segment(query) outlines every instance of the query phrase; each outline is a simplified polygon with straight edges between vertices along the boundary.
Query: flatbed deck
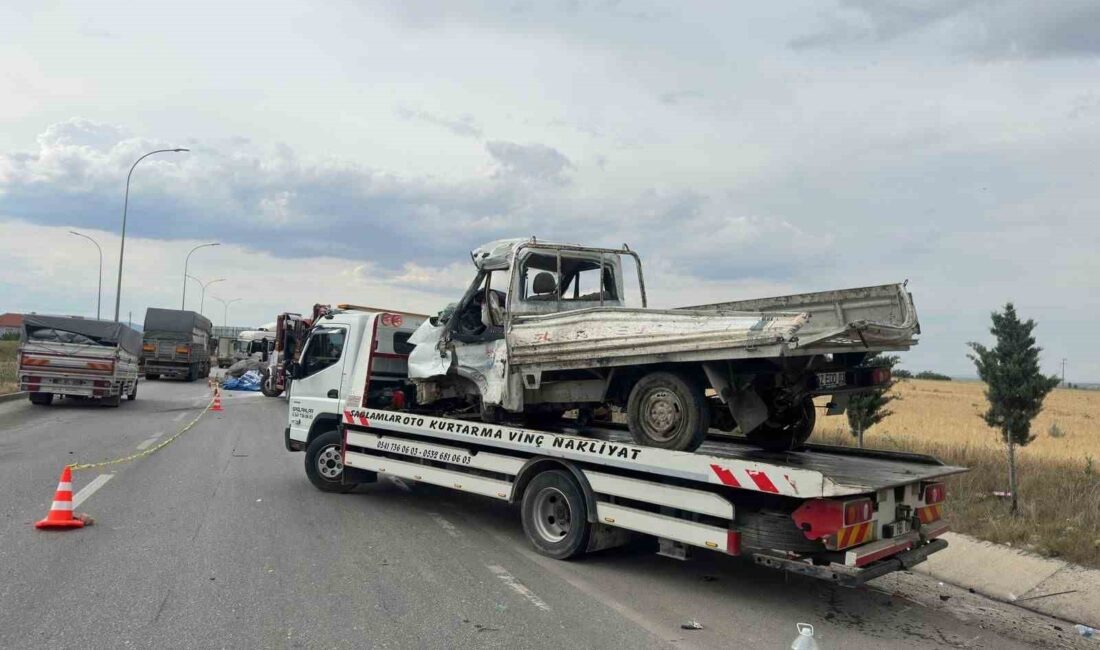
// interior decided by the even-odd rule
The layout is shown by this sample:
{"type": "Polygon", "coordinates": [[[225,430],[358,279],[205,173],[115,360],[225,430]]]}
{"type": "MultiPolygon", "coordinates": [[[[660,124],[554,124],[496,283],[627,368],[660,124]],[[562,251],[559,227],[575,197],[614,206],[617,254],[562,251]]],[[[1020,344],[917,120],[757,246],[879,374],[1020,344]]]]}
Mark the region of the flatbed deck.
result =
{"type": "Polygon", "coordinates": [[[486,423],[474,420],[371,409],[344,410],[344,423],[354,428],[363,427],[382,435],[388,430],[401,434],[445,439],[459,442],[470,449],[491,448],[496,451],[542,455],[754,491],[800,498],[824,498],[857,495],[966,472],[965,468],[945,465],[930,457],[913,454],[809,444],[804,450],[788,452],[770,452],[736,440],[712,438],[694,452],[674,451],[634,444],[627,430],[613,425],[587,428],[582,437],[576,428],[538,429],[486,423]]]}

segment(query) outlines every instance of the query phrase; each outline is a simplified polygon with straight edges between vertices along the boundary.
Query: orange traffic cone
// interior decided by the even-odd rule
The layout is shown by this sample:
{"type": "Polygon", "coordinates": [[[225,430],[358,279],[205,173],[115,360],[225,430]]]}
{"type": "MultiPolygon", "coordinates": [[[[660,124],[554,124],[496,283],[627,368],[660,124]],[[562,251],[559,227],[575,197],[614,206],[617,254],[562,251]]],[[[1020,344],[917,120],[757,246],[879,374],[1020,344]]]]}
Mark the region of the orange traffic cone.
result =
{"type": "Polygon", "coordinates": [[[43,529],[59,529],[82,528],[86,524],[82,518],[73,518],[71,468],[67,465],[62,472],[52,505],[46,517],[35,524],[36,528],[43,529]]]}
{"type": "Polygon", "coordinates": [[[212,405],[211,410],[213,412],[222,412],[223,410],[221,402],[220,388],[215,387],[213,407],[212,405]]]}

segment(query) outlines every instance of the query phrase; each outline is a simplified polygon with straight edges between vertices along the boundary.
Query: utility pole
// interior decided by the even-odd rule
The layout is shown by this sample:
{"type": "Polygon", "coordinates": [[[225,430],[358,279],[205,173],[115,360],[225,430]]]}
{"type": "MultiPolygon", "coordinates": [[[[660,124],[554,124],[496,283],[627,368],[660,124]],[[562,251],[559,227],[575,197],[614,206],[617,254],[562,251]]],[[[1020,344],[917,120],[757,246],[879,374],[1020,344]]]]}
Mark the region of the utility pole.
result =
{"type": "Polygon", "coordinates": [[[1067,359],[1066,358],[1062,358],[1062,386],[1065,387],[1066,385],[1066,377],[1065,368],[1067,359]]]}

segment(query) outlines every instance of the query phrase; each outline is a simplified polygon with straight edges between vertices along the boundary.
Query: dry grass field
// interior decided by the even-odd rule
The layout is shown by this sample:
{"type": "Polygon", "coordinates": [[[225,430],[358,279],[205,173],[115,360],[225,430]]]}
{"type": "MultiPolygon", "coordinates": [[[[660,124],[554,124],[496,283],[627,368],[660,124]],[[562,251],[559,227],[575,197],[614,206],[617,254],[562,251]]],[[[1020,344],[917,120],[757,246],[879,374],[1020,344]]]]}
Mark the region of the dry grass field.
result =
{"type": "MultiPolygon", "coordinates": [[[[1007,490],[1006,453],[998,433],[986,426],[979,416],[985,410],[984,385],[979,382],[903,380],[894,389],[901,398],[888,405],[895,413],[865,434],[866,446],[929,453],[949,464],[970,467],[971,472],[948,480],[947,515],[953,529],[978,537],[1100,568],[1100,391],[1057,389],[1046,399],[1044,410],[1032,424],[1036,440],[1018,452],[1021,512],[1011,517],[1006,500],[992,493],[1007,490]]],[[[819,418],[814,441],[835,444],[855,445],[844,416],[819,418]]]]}
{"type": "Polygon", "coordinates": [[[0,395],[6,394],[17,390],[16,358],[16,353],[19,343],[18,341],[0,341],[0,395]]]}

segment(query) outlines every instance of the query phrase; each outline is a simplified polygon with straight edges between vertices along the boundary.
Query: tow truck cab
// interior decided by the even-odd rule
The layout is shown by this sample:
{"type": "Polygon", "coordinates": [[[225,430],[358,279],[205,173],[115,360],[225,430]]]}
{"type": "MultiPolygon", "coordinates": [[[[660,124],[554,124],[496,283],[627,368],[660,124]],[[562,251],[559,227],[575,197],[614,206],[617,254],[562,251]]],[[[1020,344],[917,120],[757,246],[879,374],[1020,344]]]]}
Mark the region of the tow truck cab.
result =
{"type": "Polygon", "coordinates": [[[290,451],[302,451],[318,436],[337,430],[340,420],[340,404],[346,392],[353,389],[348,383],[354,359],[359,357],[364,346],[369,346],[372,354],[368,403],[380,406],[392,404],[395,394],[415,399],[415,391],[402,391],[407,375],[407,356],[412,347],[408,342],[410,336],[424,319],[421,315],[392,311],[376,311],[348,306],[329,310],[316,320],[297,358],[290,362],[291,381],[288,396],[288,422],[284,432],[286,448],[290,451]]]}

